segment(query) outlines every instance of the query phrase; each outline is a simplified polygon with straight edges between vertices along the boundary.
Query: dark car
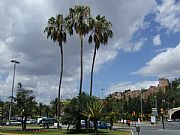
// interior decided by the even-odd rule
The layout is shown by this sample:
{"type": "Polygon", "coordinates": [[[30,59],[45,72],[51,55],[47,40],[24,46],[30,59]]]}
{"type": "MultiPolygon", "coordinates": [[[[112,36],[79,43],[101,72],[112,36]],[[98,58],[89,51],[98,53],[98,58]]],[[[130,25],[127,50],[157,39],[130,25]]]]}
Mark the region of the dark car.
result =
{"type": "Polygon", "coordinates": [[[44,128],[49,128],[49,126],[54,126],[54,122],[55,123],[59,122],[54,118],[42,118],[44,119],[40,120],[39,124],[40,126],[44,126],[44,128]]]}
{"type": "Polygon", "coordinates": [[[102,121],[98,121],[97,128],[102,129],[109,129],[110,127],[110,125],[102,121]]]}

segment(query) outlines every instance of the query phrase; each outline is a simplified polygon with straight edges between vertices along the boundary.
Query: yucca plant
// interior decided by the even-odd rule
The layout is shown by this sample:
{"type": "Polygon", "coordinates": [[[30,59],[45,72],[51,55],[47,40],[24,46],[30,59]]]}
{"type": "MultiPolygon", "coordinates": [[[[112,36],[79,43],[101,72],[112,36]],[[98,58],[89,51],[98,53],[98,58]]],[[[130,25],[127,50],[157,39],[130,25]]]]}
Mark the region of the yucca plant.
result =
{"type": "Polygon", "coordinates": [[[88,118],[90,120],[94,122],[94,133],[97,134],[97,122],[101,117],[102,115],[103,105],[99,100],[95,99],[94,100],[90,100],[87,106],[87,109],[82,112],[82,114],[88,118]]]}

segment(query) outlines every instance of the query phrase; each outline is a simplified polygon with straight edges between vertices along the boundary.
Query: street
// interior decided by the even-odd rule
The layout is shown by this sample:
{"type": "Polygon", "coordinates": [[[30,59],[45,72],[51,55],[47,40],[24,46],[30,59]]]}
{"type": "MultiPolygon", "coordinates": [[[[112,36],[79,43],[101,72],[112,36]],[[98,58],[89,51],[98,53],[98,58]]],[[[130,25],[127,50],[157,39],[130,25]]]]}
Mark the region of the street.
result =
{"type": "MultiPolygon", "coordinates": [[[[153,126],[141,125],[140,126],[140,131],[139,135],[179,135],[180,133],[180,122],[166,122],[165,125],[165,129],[162,128],[162,124],[159,123],[159,124],[153,126]]],[[[136,128],[133,128],[132,130],[134,135],[138,135],[137,130],[136,132],[136,128]]]]}

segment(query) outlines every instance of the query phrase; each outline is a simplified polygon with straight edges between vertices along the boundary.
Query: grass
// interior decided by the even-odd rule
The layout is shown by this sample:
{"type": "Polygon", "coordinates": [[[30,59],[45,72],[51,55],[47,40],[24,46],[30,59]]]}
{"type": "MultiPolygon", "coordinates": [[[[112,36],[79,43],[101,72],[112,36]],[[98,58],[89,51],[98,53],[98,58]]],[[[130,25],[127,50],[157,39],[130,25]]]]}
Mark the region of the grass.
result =
{"type": "MultiPolygon", "coordinates": [[[[11,135],[25,134],[32,135],[30,134],[35,135],[94,135],[93,131],[90,133],[85,133],[85,130],[84,133],[75,133],[71,132],[67,134],[66,131],[66,130],[49,129],[42,130],[41,132],[24,132],[17,129],[20,129],[20,127],[18,128],[17,126],[13,127],[7,126],[9,127],[3,127],[2,129],[2,133],[12,133],[11,135]]],[[[119,130],[111,130],[103,129],[99,129],[97,135],[131,135],[131,132],[127,131],[119,130]]]]}

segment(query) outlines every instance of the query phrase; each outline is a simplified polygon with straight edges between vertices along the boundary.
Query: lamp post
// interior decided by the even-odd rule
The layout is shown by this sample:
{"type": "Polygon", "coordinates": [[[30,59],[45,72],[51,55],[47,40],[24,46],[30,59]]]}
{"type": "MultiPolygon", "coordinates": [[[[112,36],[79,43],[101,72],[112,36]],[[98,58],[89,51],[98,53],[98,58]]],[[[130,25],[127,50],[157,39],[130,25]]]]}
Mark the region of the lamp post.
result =
{"type": "Polygon", "coordinates": [[[164,122],[164,105],[165,99],[163,99],[162,102],[161,114],[162,116],[162,123],[163,129],[165,129],[164,122]]]}
{"type": "Polygon", "coordinates": [[[16,64],[20,64],[20,62],[16,60],[11,60],[12,63],[14,63],[13,73],[13,77],[12,88],[11,100],[10,104],[9,115],[9,121],[11,118],[11,111],[12,107],[11,109],[12,105],[13,96],[14,86],[15,74],[16,64]]]}
{"type": "Polygon", "coordinates": [[[104,97],[104,90],[106,89],[103,88],[101,89],[102,93],[102,100],[104,97]]]}
{"type": "Polygon", "coordinates": [[[142,88],[141,91],[141,123],[143,120],[143,97],[142,88]]]}
{"type": "Polygon", "coordinates": [[[155,108],[157,108],[157,96],[155,94],[154,98],[155,96],[155,108]]]}

